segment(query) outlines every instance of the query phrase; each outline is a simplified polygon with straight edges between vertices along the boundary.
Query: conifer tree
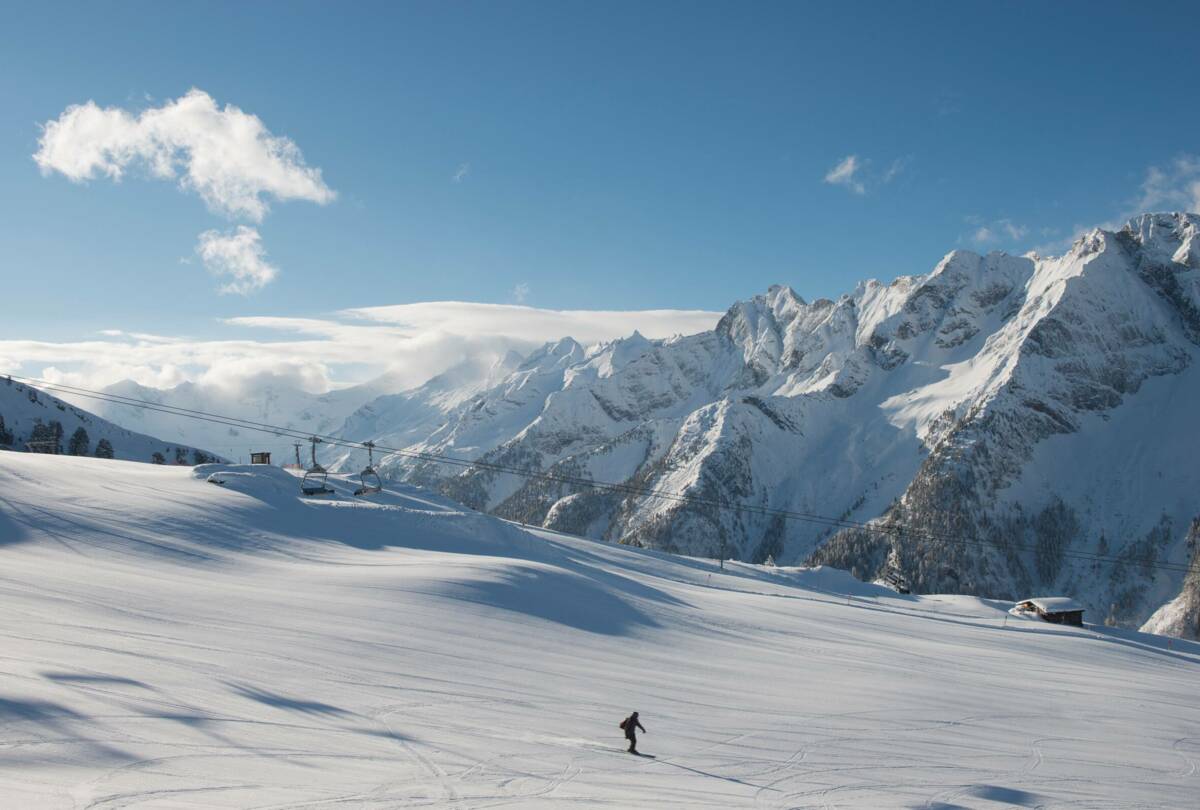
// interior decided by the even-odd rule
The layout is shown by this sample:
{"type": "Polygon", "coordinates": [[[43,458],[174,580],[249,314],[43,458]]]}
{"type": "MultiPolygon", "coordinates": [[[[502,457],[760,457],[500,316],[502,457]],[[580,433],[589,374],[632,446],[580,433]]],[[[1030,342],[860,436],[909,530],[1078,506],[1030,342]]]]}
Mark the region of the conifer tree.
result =
{"type": "Polygon", "coordinates": [[[75,456],[80,456],[87,455],[90,445],[90,439],[85,429],[80,425],[72,435],[68,443],[68,453],[75,456]]]}

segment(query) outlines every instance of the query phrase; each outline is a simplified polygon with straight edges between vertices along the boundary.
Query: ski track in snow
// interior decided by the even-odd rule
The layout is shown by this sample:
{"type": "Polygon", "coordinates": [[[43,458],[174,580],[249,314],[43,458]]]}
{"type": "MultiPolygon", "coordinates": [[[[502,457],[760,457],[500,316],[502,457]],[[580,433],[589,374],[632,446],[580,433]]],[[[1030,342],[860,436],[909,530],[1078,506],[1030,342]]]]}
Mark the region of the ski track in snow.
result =
{"type": "Polygon", "coordinates": [[[598,544],[540,530],[525,531],[405,486],[363,503],[345,496],[353,481],[335,480],[340,495],[324,502],[302,501],[283,471],[227,467],[225,487],[212,486],[183,468],[0,453],[0,806],[107,810],[156,807],[318,808],[671,807],[702,808],[1176,808],[1192,805],[1198,786],[1200,645],[1093,626],[1080,630],[1006,617],[1004,605],[968,597],[905,597],[856,581],[841,572],[728,565],[598,544]],[[656,759],[629,757],[616,722],[635,707],[649,730],[638,746],[656,759]]]}

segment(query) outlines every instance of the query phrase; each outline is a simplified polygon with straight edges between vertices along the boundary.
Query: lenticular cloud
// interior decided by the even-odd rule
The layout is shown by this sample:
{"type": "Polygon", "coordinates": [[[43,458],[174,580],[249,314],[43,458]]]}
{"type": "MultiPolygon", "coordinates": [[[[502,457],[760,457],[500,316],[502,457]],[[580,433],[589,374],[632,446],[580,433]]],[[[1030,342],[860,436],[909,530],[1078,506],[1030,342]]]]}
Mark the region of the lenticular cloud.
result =
{"type": "Polygon", "coordinates": [[[196,192],[212,210],[228,216],[260,221],[269,209],[268,199],[312,201],[324,205],[337,195],[323,182],[320,170],[306,165],[298,147],[288,138],[271,134],[259,118],[229,104],[221,109],[207,93],[195,88],[182,97],[136,115],[116,107],[102,108],[92,101],[68,107],[57,119],[46,122],[34,159],[44,174],[58,172],[76,182],[102,177],[120,180],[131,167],[144,166],[154,178],[178,179],[182,188],[196,192]]]}

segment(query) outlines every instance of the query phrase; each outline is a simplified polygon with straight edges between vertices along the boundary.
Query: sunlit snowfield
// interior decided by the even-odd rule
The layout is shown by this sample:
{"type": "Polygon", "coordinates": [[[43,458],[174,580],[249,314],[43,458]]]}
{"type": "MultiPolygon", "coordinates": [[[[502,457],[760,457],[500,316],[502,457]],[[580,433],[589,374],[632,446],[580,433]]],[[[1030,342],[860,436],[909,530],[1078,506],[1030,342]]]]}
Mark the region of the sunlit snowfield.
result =
{"type": "Polygon", "coordinates": [[[1103,628],[1067,629],[1005,616],[1004,605],[963,597],[902,597],[831,571],[771,570],[660,555],[520,529],[406,487],[363,500],[302,501],[284,471],[232,467],[216,487],[183,468],[0,453],[0,807],[648,807],[1177,808],[1194,806],[1200,785],[1200,646],[1103,628]],[[657,759],[628,756],[617,723],[636,708],[648,730],[639,747],[657,759]]]}

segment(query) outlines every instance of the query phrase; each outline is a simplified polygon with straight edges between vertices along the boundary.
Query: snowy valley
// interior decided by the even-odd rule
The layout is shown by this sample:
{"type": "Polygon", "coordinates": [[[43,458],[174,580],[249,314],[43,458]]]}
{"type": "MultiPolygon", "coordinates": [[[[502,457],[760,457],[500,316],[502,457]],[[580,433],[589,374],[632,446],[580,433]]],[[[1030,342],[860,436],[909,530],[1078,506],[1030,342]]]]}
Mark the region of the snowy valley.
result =
{"type": "Polygon", "coordinates": [[[580,807],[1177,808],[1192,804],[1200,755],[1200,709],[1193,699],[1200,645],[1113,628],[1056,626],[1007,614],[1009,605],[966,596],[902,596],[828,568],[772,568],[675,556],[520,527],[401,483],[371,500],[349,497],[352,480],[333,480],[339,494],[322,500],[299,498],[295,478],[278,468],[214,465],[189,468],[59,456],[0,453],[0,583],[5,615],[0,704],[0,790],[5,806],[51,808],[175,807],[580,807]],[[627,755],[617,722],[633,709],[642,713],[644,758],[627,755]]]}

